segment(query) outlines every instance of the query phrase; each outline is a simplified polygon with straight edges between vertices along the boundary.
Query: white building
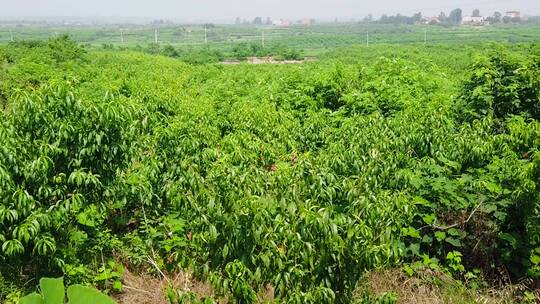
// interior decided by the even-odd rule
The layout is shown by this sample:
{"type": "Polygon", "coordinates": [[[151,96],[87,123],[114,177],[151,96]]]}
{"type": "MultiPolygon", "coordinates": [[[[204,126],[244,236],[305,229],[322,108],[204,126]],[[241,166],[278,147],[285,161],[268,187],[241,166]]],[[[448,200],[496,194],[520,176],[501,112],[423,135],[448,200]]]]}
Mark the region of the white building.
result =
{"type": "Polygon", "coordinates": [[[480,17],[464,16],[462,20],[462,24],[467,25],[485,25],[487,22],[485,17],[480,17]]]}
{"type": "Polygon", "coordinates": [[[521,17],[521,13],[518,11],[507,11],[505,15],[506,17],[515,18],[519,18],[521,17]]]}
{"type": "Polygon", "coordinates": [[[274,20],[273,22],[273,25],[276,26],[286,27],[291,26],[291,21],[282,19],[278,20],[274,20]]]}

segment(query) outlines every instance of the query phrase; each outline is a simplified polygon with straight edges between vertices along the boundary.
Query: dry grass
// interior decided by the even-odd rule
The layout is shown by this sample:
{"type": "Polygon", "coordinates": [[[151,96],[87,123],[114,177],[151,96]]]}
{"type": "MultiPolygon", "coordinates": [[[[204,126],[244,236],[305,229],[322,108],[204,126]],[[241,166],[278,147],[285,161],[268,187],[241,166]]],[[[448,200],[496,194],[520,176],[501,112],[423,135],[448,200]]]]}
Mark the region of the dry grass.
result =
{"type": "Polygon", "coordinates": [[[257,303],[273,303],[275,302],[274,293],[275,293],[275,289],[273,285],[268,284],[258,292],[257,297],[257,303]]]}
{"type": "MultiPolygon", "coordinates": [[[[167,304],[169,303],[166,297],[166,291],[168,287],[185,292],[193,292],[199,298],[209,297],[210,298],[215,298],[215,294],[210,284],[196,280],[189,272],[178,272],[172,275],[167,275],[167,279],[146,274],[135,274],[126,269],[122,277],[123,285],[123,293],[115,296],[115,300],[120,304],[167,304]]],[[[227,303],[224,300],[219,303],[227,303]]]]}
{"type": "MultiPolygon", "coordinates": [[[[467,289],[461,284],[445,274],[429,270],[417,272],[413,277],[409,277],[400,270],[396,269],[371,271],[364,276],[355,293],[354,298],[359,299],[365,291],[373,295],[381,295],[387,293],[392,293],[396,295],[398,304],[433,304],[468,303],[491,304],[506,304],[515,303],[521,300],[515,295],[521,295],[528,290],[526,286],[534,286],[530,281],[480,292],[467,289]]],[[[119,304],[169,304],[165,294],[168,287],[184,292],[193,292],[199,299],[206,298],[211,298],[225,304],[229,302],[226,298],[216,298],[216,294],[209,283],[197,280],[188,272],[178,272],[174,274],[165,274],[159,277],[147,274],[136,274],[126,269],[122,277],[124,293],[114,296],[119,304]]],[[[257,303],[275,303],[274,289],[271,285],[267,285],[258,292],[257,303]]],[[[526,302],[529,303],[540,303],[540,290],[531,292],[537,296],[538,302],[526,302]]]]}
{"type": "MultiPolygon", "coordinates": [[[[485,290],[481,292],[468,289],[461,284],[450,277],[442,273],[427,270],[416,274],[412,277],[408,277],[400,270],[393,269],[370,272],[363,279],[359,287],[355,293],[355,297],[358,298],[366,291],[373,295],[381,295],[387,293],[392,293],[397,295],[397,303],[418,304],[474,303],[485,304],[505,304],[515,303],[520,299],[516,296],[527,291],[526,284],[518,284],[506,286],[502,288],[489,290],[485,290]]],[[[540,291],[533,292],[537,297],[540,304],[540,291]]]]}
{"type": "Polygon", "coordinates": [[[509,304],[518,302],[519,303],[540,303],[540,289],[539,282],[531,279],[527,279],[517,284],[507,285],[485,291],[483,293],[479,294],[477,298],[479,303],[509,304]],[[524,299],[524,296],[527,292],[536,299],[524,299]]]}
{"type": "Polygon", "coordinates": [[[446,303],[443,301],[440,288],[434,284],[428,284],[421,278],[408,278],[400,270],[381,270],[383,271],[371,272],[365,276],[361,286],[361,290],[367,290],[370,294],[379,295],[386,293],[393,293],[397,295],[398,303],[432,304],[446,303]]]}

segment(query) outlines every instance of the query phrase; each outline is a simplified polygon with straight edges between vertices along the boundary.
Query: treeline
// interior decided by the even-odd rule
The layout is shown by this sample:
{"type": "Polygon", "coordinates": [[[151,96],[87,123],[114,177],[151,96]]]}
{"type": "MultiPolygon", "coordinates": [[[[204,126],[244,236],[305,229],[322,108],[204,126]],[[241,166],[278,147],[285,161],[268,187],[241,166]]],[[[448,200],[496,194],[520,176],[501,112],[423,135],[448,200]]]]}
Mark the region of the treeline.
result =
{"type": "MultiPolygon", "coordinates": [[[[437,17],[429,17],[423,16],[421,12],[416,13],[411,16],[408,16],[399,14],[392,16],[384,14],[379,19],[375,20],[372,15],[369,15],[362,20],[362,23],[398,24],[413,24],[424,23],[434,25],[458,25],[462,23],[464,15],[463,9],[457,8],[448,13],[442,12],[437,17]]],[[[492,16],[484,16],[484,22],[491,24],[529,23],[540,23],[540,17],[528,17],[526,18],[506,16],[499,12],[495,12],[492,16]]],[[[473,9],[471,16],[474,17],[482,17],[479,9],[473,9]]]]}
{"type": "MultiPolygon", "coordinates": [[[[178,59],[189,64],[198,64],[217,63],[227,59],[231,59],[243,61],[250,57],[272,57],[276,60],[280,61],[285,60],[299,60],[303,59],[303,51],[281,44],[275,44],[264,47],[258,43],[238,43],[229,50],[213,48],[207,46],[201,47],[188,47],[180,48],[169,44],[163,45],[153,43],[145,46],[138,45],[132,48],[118,48],[126,50],[133,50],[154,55],[160,55],[178,59]]],[[[101,49],[108,50],[114,50],[117,48],[112,44],[103,44],[101,49]]]]}
{"type": "Polygon", "coordinates": [[[266,48],[259,44],[255,43],[240,43],[235,46],[232,51],[233,57],[239,60],[244,60],[248,57],[264,57],[271,56],[278,60],[299,60],[303,59],[303,57],[300,50],[295,49],[282,44],[276,44],[268,48],[266,48]]]}
{"type": "Polygon", "coordinates": [[[463,19],[463,12],[460,8],[456,8],[450,12],[447,16],[446,13],[442,12],[435,18],[429,18],[422,16],[421,12],[416,13],[411,16],[407,16],[399,14],[394,16],[382,15],[380,19],[373,21],[371,16],[366,17],[363,21],[366,22],[372,22],[384,24],[406,24],[429,23],[447,25],[456,25],[460,24],[463,19]]]}
{"type": "Polygon", "coordinates": [[[385,14],[384,13],[378,21],[377,20],[378,23],[389,24],[412,24],[423,21],[422,13],[418,12],[419,13],[416,13],[412,16],[407,16],[399,14],[398,14],[394,16],[389,16],[385,14]]]}
{"type": "Polygon", "coordinates": [[[463,11],[459,8],[458,8],[451,11],[448,15],[444,12],[442,12],[436,17],[427,17],[423,16],[421,12],[416,13],[411,16],[409,16],[398,14],[394,16],[390,16],[383,14],[380,19],[376,20],[370,15],[363,19],[363,23],[367,23],[394,24],[406,24],[429,23],[447,25],[456,25],[460,24],[463,18],[463,11]]]}

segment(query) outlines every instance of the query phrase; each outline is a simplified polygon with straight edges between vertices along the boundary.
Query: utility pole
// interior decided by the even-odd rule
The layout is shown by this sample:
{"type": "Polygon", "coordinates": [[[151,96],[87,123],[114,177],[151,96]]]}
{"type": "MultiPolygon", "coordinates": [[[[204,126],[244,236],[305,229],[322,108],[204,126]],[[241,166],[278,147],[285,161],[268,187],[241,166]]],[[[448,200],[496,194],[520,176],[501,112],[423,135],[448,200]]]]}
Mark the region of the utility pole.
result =
{"type": "Polygon", "coordinates": [[[424,45],[427,45],[427,29],[426,27],[424,34],[424,45]]]}
{"type": "Polygon", "coordinates": [[[155,32],[155,36],[154,34],[155,38],[154,36],[155,40],[155,44],[158,44],[158,30],[156,27],[155,32]]]}
{"type": "Polygon", "coordinates": [[[204,28],[205,32],[205,44],[208,44],[208,38],[207,31],[207,27],[206,23],[204,28]]]}
{"type": "Polygon", "coordinates": [[[366,34],[366,46],[369,46],[369,31],[367,31],[366,34]]]}
{"type": "Polygon", "coordinates": [[[124,40],[123,29],[120,29],[121,41],[122,44],[124,44],[124,40]]]}
{"type": "Polygon", "coordinates": [[[265,33],[263,28],[262,33],[262,47],[265,48],[265,33]]]}
{"type": "Polygon", "coordinates": [[[12,30],[10,28],[9,32],[10,30],[10,41],[13,42],[14,40],[14,38],[12,30]]]}

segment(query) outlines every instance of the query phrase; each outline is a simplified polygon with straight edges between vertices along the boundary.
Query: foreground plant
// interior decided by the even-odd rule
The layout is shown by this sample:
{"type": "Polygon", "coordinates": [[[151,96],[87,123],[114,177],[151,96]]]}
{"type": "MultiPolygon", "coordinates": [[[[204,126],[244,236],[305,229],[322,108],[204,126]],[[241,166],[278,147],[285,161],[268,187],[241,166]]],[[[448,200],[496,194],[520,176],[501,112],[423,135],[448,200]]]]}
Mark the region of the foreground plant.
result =
{"type": "MultiPolygon", "coordinates": [[[[24,297],[20,300],[19,304],[65,304],[66,292],[64,285],[63,278],[42,278],[39,283],[40,293],[35,292],[24,297]]],[[[116,302],[109,297],[92,288],[80,285],[73,285],[67,288],[67,296],[68,304],[115,304],[116,302]]]]}

